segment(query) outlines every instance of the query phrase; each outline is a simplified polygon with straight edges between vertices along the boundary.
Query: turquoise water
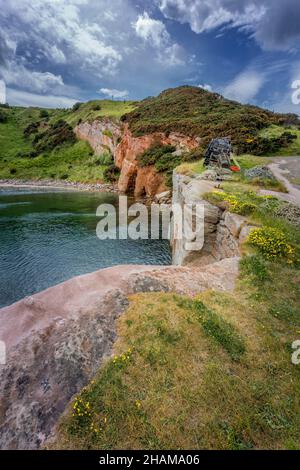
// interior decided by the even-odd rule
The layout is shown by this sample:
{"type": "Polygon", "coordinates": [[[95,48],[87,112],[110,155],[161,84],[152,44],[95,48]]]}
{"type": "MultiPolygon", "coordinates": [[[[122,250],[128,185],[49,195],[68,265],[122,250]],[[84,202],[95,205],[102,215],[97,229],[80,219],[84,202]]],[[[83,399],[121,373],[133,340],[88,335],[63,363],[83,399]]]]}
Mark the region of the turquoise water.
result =
{"type": "Polygon", "coordinates": [[[165,240],[99,240],[96,235],[96,226],[100,219],[96,217],[96,208],[103,203],[118,205],[118,196],[107,193],[94,193],[53,190],[31,189],[0,189],[0,307],[10,305],[16,301],[73,277],[103,268],[120,264],[147,264],[166,265],[171,263],[169,243],[165,240]]]}

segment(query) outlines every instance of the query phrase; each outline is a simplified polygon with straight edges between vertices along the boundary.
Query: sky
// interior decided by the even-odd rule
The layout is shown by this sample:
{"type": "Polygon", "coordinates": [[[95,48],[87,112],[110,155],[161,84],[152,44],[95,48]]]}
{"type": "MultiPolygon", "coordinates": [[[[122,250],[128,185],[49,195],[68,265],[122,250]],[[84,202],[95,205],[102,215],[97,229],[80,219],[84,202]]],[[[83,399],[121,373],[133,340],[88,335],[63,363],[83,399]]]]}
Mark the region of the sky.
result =
{"type": "Polygon", "coordinates": [[[280,112],[291,112],[300,114],[300,105],[292,102],[293,85],[300,77],[300,0],[0,0],[0,91],[3,99],[5,82],[7,102],[12,105],[52,107],[69,107],[79,101],[109,98],[134,100],[156,95],[165,89],[182,85],[200,86],[240,102],[254,104],[280,112]]]}

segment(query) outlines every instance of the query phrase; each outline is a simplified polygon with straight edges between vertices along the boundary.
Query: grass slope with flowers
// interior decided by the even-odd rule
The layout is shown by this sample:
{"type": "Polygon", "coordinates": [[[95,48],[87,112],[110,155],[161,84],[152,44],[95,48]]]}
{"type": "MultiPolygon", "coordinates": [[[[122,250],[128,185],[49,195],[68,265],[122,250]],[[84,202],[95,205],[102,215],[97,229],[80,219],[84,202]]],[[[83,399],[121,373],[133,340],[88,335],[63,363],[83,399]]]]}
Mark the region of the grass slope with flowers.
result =
{"type": "Polygon", "coordinates": [[[300,449],[300,365],[292,364],[293,342],[300,339],[300,209],[271,197],[258,195],[259,186],[239,182],[223,182],[221,188],[206,195],[207,200],[231,211],[246,216],[254,227],[243,249],[243,256],[240,263],[240,274],[234,293],[207,291],[193,299],[170,293],[137,294],[130,297],[130,309],[118,320],[118,334],[113,357],[107,360],[93,379],[72,402],[62,418],[52,449],[216,449],[237,450],[260,449],[300,449]]]}

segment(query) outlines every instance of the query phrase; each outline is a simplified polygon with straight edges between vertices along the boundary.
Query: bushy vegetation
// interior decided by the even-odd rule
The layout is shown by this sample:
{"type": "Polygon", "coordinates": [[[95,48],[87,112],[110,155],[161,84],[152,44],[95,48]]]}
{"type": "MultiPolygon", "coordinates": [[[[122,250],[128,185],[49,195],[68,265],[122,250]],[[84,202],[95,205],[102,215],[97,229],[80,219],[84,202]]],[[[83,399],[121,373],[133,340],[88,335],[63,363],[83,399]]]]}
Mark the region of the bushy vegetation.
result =
{"type": "MultiPolygon", "coordinates": [[[[36,130],[34,130],[35,135],[32,141],[34,147],[38,155],[39,153],[51,151],[57,147],[61,146],[65,144],[73,144],[77,141],[72,127],[63,120],[59,120],[55,124],[51,124],[44,131],[36,133],[36,130]]],[[[24,132],[28,135],[28,128],[26,128],[24,132]]]]}
{"type": "Polygon", "coordinates": [[[6,123],[8,119],[8,115],[6,111],[5,110],[0,108],[0,123],[6,123]]]}
{"type": "Polygon", "coordinates": [[[111,164],[105,169],[103,174],[104,178],[105,181],[109,183],[114,183],[118,181],[120,174],[120,169],[116,166],[113,164],[111,164]]]}
{"type": "Polygon", "coordinates": [[[288,262],[293,263],[294,258],[295,254],[295,250],[289,243],[284,233],[279,230],[275,228],[269,227],[262,227],[260,228],[252,229],[249,235],[248,239],[248,243],[253,246],[257,248],[266,258],[271,259],[284,258],[288,260],[288,262]]]}
{"type": "MultiPolygon", "coordinates": [[[[158,97],[147,99],[138,104],[135,110],[121,118],[128,123],[135,136],[158,132],[179,132],[186,135],[201,137],[204,148],[213,138],[230,136],[233,143],[237,148],[239,154],[249,150],[246,144],[250,144],[250,140],[255,139],[261,130],[274,124],[282,126],[290,122],[293,116],[293,123],[300,125],[297,116],[276,114],[254,106],[240,104],[226,99],[215,93],[211,93],[200,88],[186,86],[164,91],[158,97]]],[[[285,144],[290,137],[287,136],[281,140],[285,144]]]]}
{"type": "Polygon", "coordinates": [[[282,149],[287,148],[293,143],[293,141],[297,140],[297,136],[291,132],[285,131],[280,136],[267,138],[268,137],[254,136],[256,137],[246,139],[244,142],[240,142],[238,146],[238,151],[240,154],[247,153],[258,155],[266,155],[270,154],[275,155],[282,149]]]}
{"type": "Polygon", "coordinates": [[[73,132],[73,126],[77,123],[78,115],[84,116],[89,113],[93,116],[98,113],[118,115],[131,108],[126,103],[122,103],[105,101],[101,106],[99,102],[85,103],[75,107],[76,111],[59,109],[21,108],[15,107],[3,108],[3,112],[7,113],[7,121],[0,124],[0,178],[5,179],[13,178],[26,179],[65,179],[76,182],[93,183],[104,181],[104,172],[113,161],[110,152],[104,150],[103,155],[95,156],[93,151],[87,143],[77,141],[73,132]]]}
{"type": "Polygon", "coordinates": [[[141,167],[150,166],[154,165],[157,171],[161,173],[165,173],[166,177],[166,181],[169,186],[171,186],[173,170],[179,165],[183,162],[187,162],[197,160],[201,155],[201,149],[196,149],[189,152],[176,153],[176,147],[169,145],[162,145],[161,143],[157,142],[148,149],[138,157],[139,163],[141,167]]]}

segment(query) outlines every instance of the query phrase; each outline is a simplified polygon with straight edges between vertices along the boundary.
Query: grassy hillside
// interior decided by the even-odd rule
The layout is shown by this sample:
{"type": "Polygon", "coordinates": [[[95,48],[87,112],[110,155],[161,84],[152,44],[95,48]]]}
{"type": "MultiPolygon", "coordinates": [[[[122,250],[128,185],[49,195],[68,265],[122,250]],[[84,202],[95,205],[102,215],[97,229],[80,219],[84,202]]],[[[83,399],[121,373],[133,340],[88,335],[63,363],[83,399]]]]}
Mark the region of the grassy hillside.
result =
{"type": "MultiPolygon", "coordinates": [[[[276,151],[273,155],[282,156],[296,156],[300,155],[300,129],[295,127],[296,126],[292,126],[288,128],[289,132],[296,137],[286,148],[282,148],[276,151]]],[[[270,139],[271,138],[279,138],[282,134],[282,127],[274,125],[262,130],[260,133],[261,137],[270,139]]]]}
{"type": "Polygon", "coordinates": [[[71,181],[90,182],[102,181],[104,172],[109,163],[103,158],[96,158],[88,144],[75,142],[70,137],[70,131],[79,123],[105,117],[124,121],[128,123],[134,135],[138,136],[157,131],[168,133],[174,131],[201,138],[201,144],[195,151],[179,156],[172,155],[174,149],[158,144],[140,156],[140,165],[154,164],[158,172],[164,173],[170,183],[173,169],[182,163],[198,161],[196,168],[202,168],[201,158],[204,154],[208,143],[213,137],[231,136],[235,152],[242,155],[296,155],[300,153],[300,122],[296,116],[275,114],[267,110],[251,106],[247,106],[228,100],[217,94],[195,87],[180,87],[165,91],[155,98],[150,98],[140,102],[125,102],[104,100],[85,103],[77,103],[72,109],[46,110],[35,108],[0,108],[0,178],[27,178],[38,179],[45,178],[66,179],[71,181]],[[66,127],[60,132],[56,132],[55,127],[62,120],[66,127]],[[25,136],[23,132],[30,127],[25,136]],[[35,128],[34,123],[40,123],[35,128]]]}
{"type": "Polygon", "coordinates": [[[290,449],[300,449],[300,406],[299,402],[300,368],[291,362],[293,342],[300,338],[300,251],[299,212],[293,223],[288,222],[284,203],[255,194],[247,185],[223,183],[223,191],[206,196],[215,203],[227,201],[228,209],[241,214],[248,203],[248,218],[259,227],[244,250],[239,281],[233,293],[204,292],[194,300],[173,294],[152,293],[132,295],[129,309],[119,320],[115,356],[107,361],[93,380],[72,403],[62,420],[54,448],[63,449],[290,449]]]}
{"type": "Polygon", "coordinates": [[[209,92],[201,88],[186,86],[163,91],[158,97],[146,99],[138,104],[136,109],[123,118],[128,122],[133,132],[137,135],[158,131],[170,132],[177,131],[189,135],[197,136],[207,139],[218,136],[231,135],[236,144],[242,136],[256,135],[259,130],[267,127],[272,124],[283,124],[290,121],[299,123],[294,115],[285,115],[275,114],[270,111],[228,100],[218,94],[209,92]]]}
{"type": "Polygon", "coordinates": [[[88,144],[70,139],[65,139],[62,133],[56,135],[55,146],[49,144],[49,136],[45,135],[35,146],[36,134],[41,135],[62,120],[70,125],[70,131],[80,121],[93,120],[100,117],[106,117],[119,119],[121,115],[133,109],[134,102],[117,102],[105,100],[103,101],[94,101],[75,106],[73,110],[60,110],[12,107],[8,108],[1,108],[0,125],[0,179],[16,178],[25,179],[59,179],[77,182],[96,182],[103,181],[103,173],[107,166],[103,164],[101,157],[96,157],[88,144]],[[39,123],[38,133],[34,127],[34,123],[39,123]],[[32,127],[31,132],[24,133],[28,126],[32,127]]]}

